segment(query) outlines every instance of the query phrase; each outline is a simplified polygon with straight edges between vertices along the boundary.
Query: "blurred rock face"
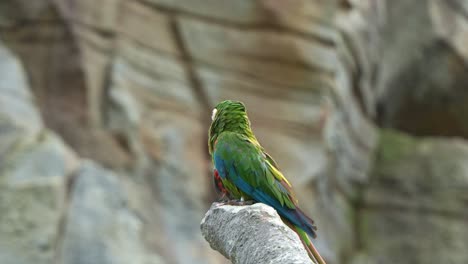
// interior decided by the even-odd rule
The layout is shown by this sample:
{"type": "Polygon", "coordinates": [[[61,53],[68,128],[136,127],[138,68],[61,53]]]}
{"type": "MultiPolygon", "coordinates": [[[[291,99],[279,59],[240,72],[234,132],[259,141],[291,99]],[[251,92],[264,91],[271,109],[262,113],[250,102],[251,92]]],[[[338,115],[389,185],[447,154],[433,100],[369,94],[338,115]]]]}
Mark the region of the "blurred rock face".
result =
{"type": "Polygon", "coordinates": [[[437,138],[419,139],[391,131],[382,130],[376,153],[376,157],[369,185],[364,193],[359,227],[363,245],[370,257],[371,262],[386,263],[400,262],[405,257],[405,263],[426,263],[432,261],[446,261],[450,263],[464,263],[468,260],[468,256],[462,250],[468,246],[466,237],[468,233],[465,222],[467,211],[468,168],[467,164],[468,144],[462,140],[437,138]],[[412,254],[407,254],[410,249],[412,254]]]}
{"type": "Polygon", "coordinates": [[[466,47],[468,6],[462,1],[398,1],[212,0],[74,0],[34,1],[10,0],[0,4],[0,75],[0,263],[219,263],[225,260],[200,237],[199,221],[215,197],[211,189],[211,164],[206,150],[207,134],[212,107],[223,99],[237,99],[246,103],[256,135],[295,186],[301,205],[316,221],[319,228],[318,247],[329,263],[424,263],[434,259],[465,264],[468,256],[462,249],[468,244],[462,219],[466,218],[466,141],[443,138],[448,136],[467,137],[466,113],[468,102],[465,86],[468,52],[466,47]],[[388,128],[404,131],[412,135],[393,132],[388,128]]]}

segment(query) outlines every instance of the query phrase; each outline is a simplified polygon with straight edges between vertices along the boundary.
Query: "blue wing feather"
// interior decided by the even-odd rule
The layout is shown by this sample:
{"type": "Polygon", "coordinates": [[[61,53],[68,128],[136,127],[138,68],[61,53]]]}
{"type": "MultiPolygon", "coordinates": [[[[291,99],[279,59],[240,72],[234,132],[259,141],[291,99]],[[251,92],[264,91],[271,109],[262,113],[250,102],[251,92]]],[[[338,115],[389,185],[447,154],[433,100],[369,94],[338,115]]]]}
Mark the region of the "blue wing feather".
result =
{"type": "MultiPolygon", "coordinates": [[[[264,203],[276,209],[279,214],[295,225],[301,228],[313,237],[317,237],[315,233],[316,228],[313,224],[313,221],[309,218],[298,208],[291,209],[281,204],[279,200],[263,191],[259,187],[255,187],[250,184],[238,173],[237,166],[242,163],[242,160],[236,160],[237,155],[228,155],[232,152],[235,151],[232,145],[228,144],[220,144],[218,143],[213,154],[214,158],[214,165],[219,174],[222,179],[227,179],[243,192],[253,198],[255,201],[264,203]],[[220,155],[221,151],[224,155],[220,155]]],[[[280,188],[282,192],[286,193],[289,191],[278,181],[274,181],[280,188]]],[[[260,177],[259,172],[253,171],[256,177],[260,177]]]]}

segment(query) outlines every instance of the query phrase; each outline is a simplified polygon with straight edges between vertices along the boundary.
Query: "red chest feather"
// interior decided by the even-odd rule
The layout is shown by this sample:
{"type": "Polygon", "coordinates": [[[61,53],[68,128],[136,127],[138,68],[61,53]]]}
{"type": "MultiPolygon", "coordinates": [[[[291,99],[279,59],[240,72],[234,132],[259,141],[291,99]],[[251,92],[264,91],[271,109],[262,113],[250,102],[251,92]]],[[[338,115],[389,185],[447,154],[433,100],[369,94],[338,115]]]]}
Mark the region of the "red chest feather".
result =
{"type": "Polygon", "coordinates": [[[214,173],[214,183],[217,190],[219,192],[223,194],[227,194],[227,190],[224,187],[220,176],[219,175],[218,171],[215,168],[214,173]]]}

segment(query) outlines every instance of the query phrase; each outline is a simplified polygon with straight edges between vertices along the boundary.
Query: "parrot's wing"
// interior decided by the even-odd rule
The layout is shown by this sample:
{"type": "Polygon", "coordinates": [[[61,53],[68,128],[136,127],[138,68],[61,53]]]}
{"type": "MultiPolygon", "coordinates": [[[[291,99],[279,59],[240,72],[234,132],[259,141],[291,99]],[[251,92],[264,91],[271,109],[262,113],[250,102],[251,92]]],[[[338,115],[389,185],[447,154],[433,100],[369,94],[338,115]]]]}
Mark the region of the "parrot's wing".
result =
{"type": "Polygon", "coordinates": [[[297,206],[297,202],[292,191],[290,184],[278,169],[268,160],[272,157],[267,157],[259,146],[243,135],[231,132],[222,132],[215,143],[213,156],[216,169],[221,177],[234,185],[255,200],[271,206],[276,209],[281,216],[303,229],[314,237],[316,228],[313,224],[313,221],[304,214],[297,206]]]}
{"type": "Polygon", "coordinates": [[[214,157],[215,167],[221,176],[226,178],[244,192],[258,201],[272,205],[274,202],[291,209],[295,208],[296,200],[289,183],[283,175],[278,171],[274,165],[269,162],[267,157],[262,150],[257,144],[253,144],[248,138],[241,134],[229,132],[224,132],[219,136],[214,149],[214,157]]]}

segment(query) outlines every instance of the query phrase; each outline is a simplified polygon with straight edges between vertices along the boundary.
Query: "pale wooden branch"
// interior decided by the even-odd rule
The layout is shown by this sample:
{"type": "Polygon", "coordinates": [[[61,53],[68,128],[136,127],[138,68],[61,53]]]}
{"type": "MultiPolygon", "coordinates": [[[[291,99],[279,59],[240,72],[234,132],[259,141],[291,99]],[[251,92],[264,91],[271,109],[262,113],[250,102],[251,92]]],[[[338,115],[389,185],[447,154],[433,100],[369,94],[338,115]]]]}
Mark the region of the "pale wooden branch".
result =
{"type": "Polygon", "coordinates": [[[309,264],[313,263],[310,259],[301,242],[297,235],[281,221],[280,217],[274,209],[264,204],[259,203],[249,206],[239,206],[223,205],[218,203],[214,203],[203,219],[201,225],[202,234],[209,243],[211,247],[219,252],[235,264],[261,264],[265,263],[274,264],[286,264],[290,263],[299,264],[309,264]]]}

